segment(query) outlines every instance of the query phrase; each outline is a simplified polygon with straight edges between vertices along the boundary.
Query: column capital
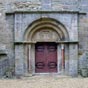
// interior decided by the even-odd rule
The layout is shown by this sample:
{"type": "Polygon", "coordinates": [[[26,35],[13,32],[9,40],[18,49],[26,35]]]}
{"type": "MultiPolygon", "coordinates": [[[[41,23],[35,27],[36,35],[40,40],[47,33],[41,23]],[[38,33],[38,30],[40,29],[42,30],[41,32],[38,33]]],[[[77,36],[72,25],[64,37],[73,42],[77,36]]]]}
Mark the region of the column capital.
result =
{"type": "Polygon", "coordinates": [[[64,44],[61,44],[61,49],[64,49],[64,44]]]}

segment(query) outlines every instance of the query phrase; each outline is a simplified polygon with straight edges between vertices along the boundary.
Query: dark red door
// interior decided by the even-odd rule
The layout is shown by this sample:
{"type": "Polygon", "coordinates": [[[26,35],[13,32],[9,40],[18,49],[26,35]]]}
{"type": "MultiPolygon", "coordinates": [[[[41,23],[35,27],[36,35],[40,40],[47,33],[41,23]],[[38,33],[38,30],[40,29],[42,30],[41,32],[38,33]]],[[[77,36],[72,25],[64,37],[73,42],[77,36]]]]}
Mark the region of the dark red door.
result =
{"type": "Polygon", "coordinates": [[[48,73],[51,72],[49,73],[53,72],[57,72],[57,44],[55,43],[37,43],[35,46],[35,72],[38,73],[48,73]]]}

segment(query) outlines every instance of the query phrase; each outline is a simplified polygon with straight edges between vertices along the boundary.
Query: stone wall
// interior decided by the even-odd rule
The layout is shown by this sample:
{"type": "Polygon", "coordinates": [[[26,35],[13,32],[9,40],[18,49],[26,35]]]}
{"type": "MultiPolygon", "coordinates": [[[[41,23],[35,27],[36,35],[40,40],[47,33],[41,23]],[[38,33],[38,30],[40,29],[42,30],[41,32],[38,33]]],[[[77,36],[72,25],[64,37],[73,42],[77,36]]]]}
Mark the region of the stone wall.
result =
{"type": "Polygon", "coordinates": [[[28,10],[52,10],[55,11],[55,10],[59,11],[57,10],[62,11],[60,10],[69,11],[69,10],[72,11],[85,10],[85,6],[83,5],[86,5],[87,1],[79,0],[73,0],[75,1],[71,0],[48,0],[50,1],[44,0],[12,0],[14,1],[8,0],[1,1],[3,0],[0,1],[3,2],[5,9],[11,11],[12,10],[16,10],[21,9],[19,10],[24,10],[25,7],[27,11],[28,10]]]}
{"type": "Polygon", "coordinates": [[[88,77],[88,52],[86,52],[80,57],[79,64],[79,69],[80,75],[82,75],[84,77],[88,77]]]}
{"type": "Polygon", "coordinates": [[[73,12],[77,11],[85,13],[86,14],[79,14],[78,21],[78,23],[79,27],[78,25],[79,36],[78,34],[79,40],[79,55],[81,55],[86,51],[88,50],[88,0],[49,0],[51,1],[44,0],[46,1],[42,0],[0,0],[0,43],[1,45],[5,45],[6,46],[6,50],[8,51],[7,55],[8,59],[9,57],[10,65],[14,65],[14,51],[15,53],[14,46],[14,40],[13,35],[14,35],[13,31],[14,25],[14,15],[10,15],[6,16],[6,12],[11,12],[20,10],[21,11],[25,10],[30,11],[41,11],[45,10],[54,11],[73,11],[73,12]]]}
{"type": "Polygon", "coordinates": [[[86,15],[80,15],[79,18],[79,54],[82,54],[83,52],[88,50],[88,14],[84,14],[86,15]]]}

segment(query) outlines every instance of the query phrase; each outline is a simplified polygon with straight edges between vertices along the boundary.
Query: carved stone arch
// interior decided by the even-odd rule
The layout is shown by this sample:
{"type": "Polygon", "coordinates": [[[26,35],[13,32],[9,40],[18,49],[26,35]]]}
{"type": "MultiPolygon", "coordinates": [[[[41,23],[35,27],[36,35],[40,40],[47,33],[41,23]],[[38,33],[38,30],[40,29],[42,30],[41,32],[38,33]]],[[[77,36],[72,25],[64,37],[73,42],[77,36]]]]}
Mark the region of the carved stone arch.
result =
{"type": "MultiPolygon", "coordinates": [[[[69,36],[67,31],[65,27],[59,22],[54,19],[50,18],[41,18],[35,21],[31,24],[30,24],[25,33],[24,37],[26,41],[33,41],[34,34],[37,34],[35,32],[39,33],[38,32],[39,29],[39,32],[43,30],[53,31],[51,32],[55,34],[56,32],[56,37],[57,37],[59,38],[55,38],[57,39],[54,41],[58,41],[62,40],[66,41],[69,40],[69,36]],[[57,36],[57,35],[58,35],[59,36],[57,36]]],[[[48,34],[50,34],[49,32],[48,34]]],[[[40,38],[40,40],[41,40],[41,39],[40,38]]],[[[36,39],[36,41],[37,41],[37,40],[36,39]]],[[[42,39],[42,41],[43,41],[43,40],[42,39]]],[[[47,41],[48,41],[48,40],[47,39],[47,41]]]]}
{"type": "MultiPolygon", "coordinates": [[[[58,35],[58,36],[56,36],[57,37],[60,38],[59,40],[62,38],[62,36],[64,36],[64,35],[62,31],[59,31],[57,29],[56,27],[54,27],[52,25],[49,24],[49,25],[41,25],[41,26],[35,28],[35,30],[32,31],[32,32],[30,32],[28,37],[28,41],[30,39],[31,40],[34,35],[36,31],[39,31],[39,30],[42,31],[42,29],[45,29],[45,32],[47,30],[49,31],[49,30],[53,30],[52,32],[57,34],[56,35],[58,35]],[[40,29],[41,29],[41,30],[40,29]],[[58,32],[57,31],[58,31],[58,32]]],[[[44,32],[43,33],[44,33],[44,32]]],[[[58,40],[57,41],[58,41],[58,40]]]]}

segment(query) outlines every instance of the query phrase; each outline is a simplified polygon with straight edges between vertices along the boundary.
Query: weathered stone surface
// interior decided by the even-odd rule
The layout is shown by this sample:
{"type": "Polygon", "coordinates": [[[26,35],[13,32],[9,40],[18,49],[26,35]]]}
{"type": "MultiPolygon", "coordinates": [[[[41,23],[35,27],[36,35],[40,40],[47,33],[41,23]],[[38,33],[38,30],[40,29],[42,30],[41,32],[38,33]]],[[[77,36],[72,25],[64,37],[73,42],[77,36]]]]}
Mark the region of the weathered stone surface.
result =
{"type": "Polygon", "coordinates": [[[37,1],[36,2],[30,1],[28,2],[16,2],[12,5],[14,5],[14,9],[25,9],[32,10],[30,9],[37,10],[41,9],[41,2],[37,1]]]}
{"type": "Polygon", "coordinates": [[[88,75],[88,52],[85,52],[79,59],[79,69],[80,73],[82,76],[87,77],[88,75]]]}
{"type": "MultiPolygon", "coordinates": [[[[28,26],[34,21],[44,17],[51,18],[53,18],[64,25],[65,26],[67,30],[69,35],[70,35],[70,41],[78,41],[79,39],[79,45],[78,50],[79,48],[79,54],[81,55],[86,51],[88,50],[88,0],[53,0],[18,0],[0,0],[0,48],[2,52],[3,48],[6,53],[8,58],[10,66],[14,66],[15,62],[15,55],[14,42],[18,42],[21,41],[21,43],[24,39],[23,36],[25,31],[27,31],[28,26]],[[58,13],[60,12],[54,13],[55,12],[48,14],[50,13],[44,13],[44,14],[41,12],[36,14],[34,13],[19,13],[6,15],[6,12],[19,11],[42,11],[48,10],[46,11],[65,11],[62,13],[58,13]],[[83,12],[87,13],[86,14],[82,14],[74,13],[76,11],[83,12]],[[4,45],[5,45],[5,49],[1,46],[4,45]],[[69,13],[65,12],[67,11],[72,11],[69,13]]],[[[75,75],[73,74],[77,75],[77,60],[74,60],[78,58],[77,55],[78,52],[76,50],[78,49],[73,49],[74,47],[74,45],[72,46],[69,45],[70,50],[68,51],[70,55],[71,56],[68,56],[66,55],[67,59],[70,58],[69,63],[66,59],[66,67],[68,67],[68,63],[70,67],[69,70],[70,73],[68,74],[75,75]]],[[[22,73],[23,73],[23,62],[24,61],[18,60],[22,62],[19,66],[22,66],[22,68],[21,67],[19,72],[19,69],[17,72],[21,74],[22,73]],[[21,72],[21,68],[22,70],[21,72]]],[[[0,54],[0,58],[4,59],[2,58],[4,58],[3,54],[1,58],[1,55],[0,54]]],[[[18,57],[20,58],[24,57],[23,55],[22,57],[18,57]]],[[[23,52],[19,52],[21,53],[24,52],[20,49],[23,52]]],[[[67,69],[68,71],[68,68],[66,68],[67,69]]],[[[83,61],[85,61],[84,59],[83,61]]],[[[80,62],[80,59],[79,60],[80,62]]]]}
{"type": "Polygon", "coordinates": [[[79,62],[79,67],[81,71],[82,68],[86,68],[87,70],[88,66],[88,53],[86,52],[78,59],[80,59],[79,62]]]}
{"type": "Polygon", "coordinates": [[[71,44],[69,47],[69,57],[70,55],[69,60],[69,75],[70,75],[74,77],[78,76],[78,45],[74,44],[71,44]]]}
{"type": "Polygon", "coordinates": [[[78,11],[79,4],[78,6],[79,3],[78,0],[73,0],[75,1],[71,0],[52,0],[52,9],[55,10],[67,10],[78,11]]]}
{"type": "Polygon", "coordinates": [[[12,0],[6,0],[2,2],[5,2],[5,9],[9,11],[13,10],[11,11],[18,10],[32,10],[30,11],[37,10],[35,11],[40,10],[54,10],[61,11],[59,10],[68,11],[70,10],[71,11],[86,11],[87,10],[88,11],[86,7],[87,7],[87,1],[79,0],[73,0],[75,1],[71,0],[47,0],[49,1],[45,0],[19,0],[21,1],[16,0],[10,1],[12,0]]]}
{"type": "Polygon", "coordinates": [[[18,14],[19,13],[15,14],[15,30],[14,28],[15,34],[15,40],[16,42],[25,40],[23,39],[25,31],[26,31],[25,28],[28,28],[29,24],[33,22],[34,21],[39,20],[37,19],[41,18],[42,15],[42,17],[46,16],[47,19],[48,17],[51,18],[59,20],[57,21],[60,22],[65,25],[66,29],[67,30],[69,35],[71,36],[69,38],[71,39],[68,41],[78,41],[78,32],[77,28],[78,24],[77,23],[77,18],[78,20],[77,14],[72,15],[74,14],[64,14],[58,13],[60,14],[56,13],[53,14],[52,12],[52,14],[46,13],[41,13],[43,14],[39,13],[41,14],[37,13],[38,14],[34,13],[30,14],[25,14],[27,13],[21,14],[20,13],[18,14]]]}
{"type": "Polygon", "coordinates": [[[5,76],[5,74],[7,70],[9,67],[9,61],[6,55],[1,55],[0,53],[0,77],[3,76],[5,76]]]}
{"type": "Polygon", "coordinates": [[[24,73],[24,56],[23,45],[15,45],[15,74],[18,75],[23,75],[24,73]]]}

